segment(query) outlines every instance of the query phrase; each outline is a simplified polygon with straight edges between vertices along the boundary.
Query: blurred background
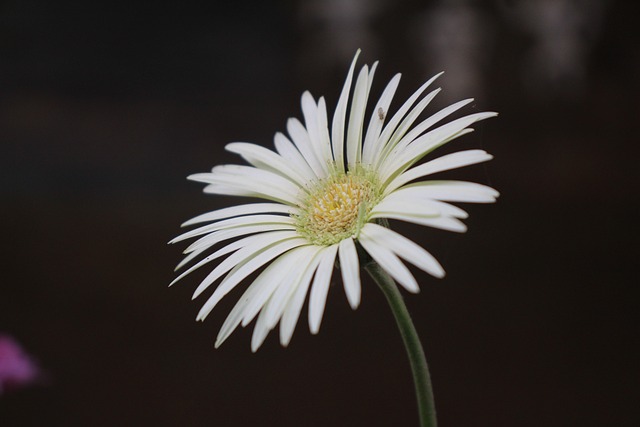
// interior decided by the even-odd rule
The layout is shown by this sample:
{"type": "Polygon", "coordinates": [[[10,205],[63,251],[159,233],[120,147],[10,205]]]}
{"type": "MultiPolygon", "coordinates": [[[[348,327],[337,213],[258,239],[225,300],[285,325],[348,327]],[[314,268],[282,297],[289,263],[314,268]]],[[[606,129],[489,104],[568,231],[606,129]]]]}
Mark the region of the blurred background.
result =
{"type": "Polygon", "coordinates": [[[187,3],[94,2],[63,6],[57,2],[10,0],[0,2],[0,189],[3,232],[0,293],[0,332],[13,337],[41,368],[35,384],[0,395],[0,426],[250,426],[381,426],[418,425],[412,379],[399,334],[383,297],[372,281],[364,280],[362,304],[356,312],[349,308],[339,280],[334,277],[320,334],[311,336],[303,313],[289,348],[281,348],[274,333],[255,355],[249,350],[252,326],[237,332],[218,350],[213,348],[216,333],[241,292],[231,293],[203,324],[193,321],[204,300],[190,301],[198,273],[168,289],[184,246],[166,246],[185,219],[238,201],[233,198],[202,195],[202,186],[184,178],[220,163],[242,163],[222,148],[230,141],[250,141],[272,148],[272,137],[291,116],[302,117],[298,99],[305,89],[335,105],[354,51],[363,48],[360,64],[381,60],[371,94],[377,97],[396,71],[404,74],[393,109],[431,75],[446,70],[438,82],[444,89],[428,112],[469,96],[477,100],[462,113],[496,110],[501,116],[476,125],[476,130],[435,154],[480,147],[495,155],[494,161],[444,175],[493,185],[502,195],[497,205],[469,206],[468,233],[460,235],[398,223],[392,224],[430,250],[449,272],[443,281],[414,270],[423,291],[406,297],[430,364],[441,426],[640,426],[640,389],[636,226],[639,204],[638,141],[640,48],[634,2],[595,0],[430,1],[352,0],[265,2],[225,2],[206,9],[187,3]]]}

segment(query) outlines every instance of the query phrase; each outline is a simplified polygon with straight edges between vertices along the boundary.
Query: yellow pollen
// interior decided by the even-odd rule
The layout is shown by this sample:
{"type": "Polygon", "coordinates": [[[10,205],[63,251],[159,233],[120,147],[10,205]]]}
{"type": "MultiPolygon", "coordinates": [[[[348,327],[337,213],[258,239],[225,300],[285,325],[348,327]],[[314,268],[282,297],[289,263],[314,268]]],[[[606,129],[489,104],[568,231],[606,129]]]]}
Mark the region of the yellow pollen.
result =
{"type": "Polygon", "coordinates": [[[328,245],[336,243],[346,238],[357,235],[361,226],[366,220],[375,201],[375,193],[374,186],[370,180],[360,175],[351,174],[345,175],[332,176],[322,183],[315,191],[311,193],[303,207],[302,212],[297,218],[297,229],[299,233],[315,244],[328,245]]]}

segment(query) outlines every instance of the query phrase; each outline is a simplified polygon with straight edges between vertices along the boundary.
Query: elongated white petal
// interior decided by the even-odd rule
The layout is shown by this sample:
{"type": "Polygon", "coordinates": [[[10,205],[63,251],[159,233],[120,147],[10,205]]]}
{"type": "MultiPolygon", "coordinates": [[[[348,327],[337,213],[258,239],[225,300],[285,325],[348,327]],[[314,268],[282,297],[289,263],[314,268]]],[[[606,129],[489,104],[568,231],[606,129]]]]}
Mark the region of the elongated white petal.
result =
{"type": "Polygon", "coordinates": [[[200,223],[214,221],[238,216],[265,213],[279,213],[291,215],[299,213],[299,209],[294,207],[277,203],[249,203],[251,204],[238,205],[225,208],[219,209],[199,215],[185,222],[181,226],[183,227],[200,223]]]}
{"type": "Polygon", "coordinates": [[[320,97],[317,107],[317,119],[319,135],[319,147],[321,151],[321,156],[325,164],[333,164],[333,157],[328,125],[328,118],[326,104],[324,97],[320,97]]]}
{"type": "Polygon", "coordinates": [[[309,326],[312,334],[317,334],[320,327],[323,315],[331,278],[335,263],[336,253],[337,255],[338,245],[333,245],[326,248],[320,256],[321,258],[313,283],[311,290],[309,302],[309,326]]]}
{"type": "Polygon", "coordinates": [[[282,314],[280,321],[280,339],[281,345],[286,347],[290,341],[301,312],[312,278],[320,261],[318,254],[324,248],[320,247],[315,247],[315,252],[313,252],[308,260],[304,271],[297,284],[294,292],[287,303],[282,314]]]}
{"type": "MultiPolygon", "coordinates": [[[[270,237],[265,237],[264,241],[259,241],[250,246],[246,246],[229,256],[221,263],[203,280],[194,293],[193,298],[198,296],[216,280],[224,274],[237,266],[247,266],[243,271],[247,275],[282,253],[287,251],[295,247],[307,244],[306,239],[294,238],[289,238],[274,242],[270,237]]],[[[202,308],[196,320],[203,320],[222,297],[232,289],[239,282],[225,279],[216,289],[212,295],[202,308]]]]}
{"type": "Polygon", "coordinates": [[[253,167],[241,165],[221,165],[213,168],[211,174],[211,185],[224,185],[268,195],[276,189],[280,193],[285,193],[297,201],[297,196],[301,194],[301,190],[300,186],[274,172],[253,167]]]}
{"type": "Polygon", "coordinates": [[[296,206],[302,193],[300,187],[279,175],[272,172],[247,166],[235,165],[226,165],[213,168],[211,173],[202,173],[189,176],[188,179],[209,184],[203,191],[212,194],[237,195],[244,195],[260,197],[296,206]]]}
{"type": "Polygon", "coordinates": [[[418,166],[412,168],[395,178],[386,188],[384,192],[391,192],[405,184],[421,177],[444,171],[458,168],[490,160],[494,157],[482,150],[467,150],[453,153],[440,157],[418,166]]]}
{"type": "Polygon", "coordinates": [[[237,154],[243,157],[250,164],[257,168],[269,171],[281,176],[289,180],[302,187],[306,184],[307,179],[297,171],[280,155],[268,149],[258,145],[249,143],[236,142],[225,145],[226,150],[237,154]]]}
{"type": "MultiPolygon", "coordinates": [[[[424,110],[441,90],[440,88],[439,88],[432,91],[428,94],[417,104],[416,104],[402,121],[389,139],[380,158],[386,157],[394,147],[404,141],[410,141],[416,138],[410,139],[412,134],[418,136],[421,132],[420,127],[411,130],[410,135],[406,135],[415,121],[424,110]]],[[[423,122],[423,124],[428,121],[428,119],[423,122]]]]}
{"type": "Polygon", "coordinates": [[[307,162],[311,167],[317,177],[321,178],[327,175],[328,171],[328,167],[316,153],[308,133],[306,129],[298,119],[294,118],[290,118],[287,122],[287,130],[293,142],[296,146],[307,162]]]}
{"type": "MultiPolygon", "coordinates": [[[[269,233],[261,233],[259,234],[250,236],[238,241],[248,243],[240,246],[239,250],[231,255],[215,267],[200,284],[193,294],[192,299],[194,299],[198,296],[209,286],[219,278],[231,270],[237,265],[253,258],[275,244],[293,239],[298,236],[295,233],[292,238],[290,235],[286,235],[279,239],[274,240],[274,236],[269,233]]],[[[228,247],[234,248],[238,243],[233,241],[228,247]]],[[[226,247],[220,250],[224,252],[226,247]]],[[[183,272],[182,276],[186,275],[183,272]]]]}
{"type": "Polygon", "coordinates": [[[317,178],[317,177],[308,163],[292,142],[283,134],[279,132],[277,132],[274,137],[274,143],[276,150],[282,157],[288,161],[291,167],[297,170],[299,174],[305,177],[308,182],[317,178]]]}
{"type": "Polygon", "coordinates": [[[244,242],[241,240],[232,243],[218,250],[212,254],[206,257],[176,277],[168,286],[172,286],[183,278],[187,275],[199,268],[229,253],[239,249],[244,246],[244,242]]]}
{"type": "Polygon", "coordinates": [[[382,178],[385,182],[391,177],[393,177],[404,171],[408,167],[428,153],[454,138],[454,136],[461,134],[466,128],[475,122],[496,116],[496,113],[490,112],[469,115],[453,121],[428,132],[424,135],[418,138],[401,151],[387,157],[387,160],[380,166],[382,178]]]}
{"type": "Polygon", "coordinates": [[[332,148],[334,160],[339,171],[344,171],[344,142],[345,120],[349,96],[355,65],[361,50],[358,50],[355,55],[348,72],[347,77],[337,104],[333,119],[332,128],[332,148]]]}
{"type": "Polygon", "coordinates": [[[384,247],[395,253],[395,254],[435,277],[442,278],[445,274],[444,270],[438,261],[427,251],[419,245],[408,239],[400,234],[389,229],[370,222],[364,226],[361,232],[380,246],[384,247]]]}
{"type": "Polygon", "coordinates": [[[373,156],[378,150],[377,144],[380,140],[379,137],[383,127],[389,108],[391,102],[399,84],[401,76],[400,74],[396,74],[388,84],[378,102],[374,108],[372,116],[368,127],[363,145],[363,156],[362,160],[364,164],[370,165],[372,162],[373,156]]]}
{"type": "Polygon", "coordinates": [[[368,78],[367,94],[368,92],[369,94],[372,85],[375,73],[376,70],[379,63],[379,61],[375,61],[372,65],[369,71],[368,78]]]}
{"type": "Polygon", "coordinates": [[[281,283],[271,297],[268,304],[264,309],[266,312],[268,329],[273,329],[280,319],[285,309],[288,302],[295,292],[307,268],[312,264],[315,256],[320,248],[316,246],[307,246],[301,249],[302,256],[299,262],[292,266],[285,276],[281,283]]]}
{"type": "Polygon", "coordinates": [[[371,160],[374,164],[378,164],[381,155],[385,150],[386,145],[395,131],[398,125],[407,112],[419,97],[442,73],[439,73],[422,85],[400,108],[394,115],[387,125],[385,126],[379,139],[376,145],[376,151],[373,158],[371,160]]]}
{"type": "MultiPolygon", "coordinates": [[[[301,104],[305,121],[306,129],[309,136],[311,148],[315,156],[323,167],[324,173],[328,173],[328,168],[332,161],[330,146],[325,138],[328,131],[326,125],[326,120],[323,124],[323,118],[318,116],[322,114],[319,110],[319,106],[315,102],[311,94],[307,91],[301,96],[301,104]],[[324,123],[324,129],[321,127],[324,123]]],[[[324,113],[326,117],[326,106],[324,113]]]]}
{"type": "Polygon", "coordinates": [[[244,247],[249,246],[271,239],[273,241],[277,241],[296,237],[297,233],[294,231],[271,231],[273,232],[262,233],[258,235],[253,235],[236,241],[222,248],[210,255],[206,257],[185,271],[172,281],[169,286],[171,286],[184,277],[204,265],[227,254],[244,247]]]}
{"type": "Polygon", "coordinates": [[[368,82],[368,67],[365,65],[362,69],[357,79],[351,104],[351,109],[349,119],[349,124],[347,132],[347,161],[350,169],[354,167],[361,160],[362,142],[362,130],[367,100],[369,83],[368,82]]]}
{"type": "Polygon", "coordinates": [[[385,213],[401,212],[409,214],[419,215],[427,217],[433,217],[440,216],[441,212],[435,206],[422,203],[417,203],[415,201],[401,201],[385,199],[374,208],[371,213],[371,219],[385,217],[385,213]]]}
{"type": "MultiPolygon", "coordinates": [[[[290,264],[290,268],[281,279],[276,291],[270,296],[261,311],[255,325],[251,343],[252,351],[255,352],[261,346],[269,331],[273,329],[281,315],[282,311],[285,307],[283,303],[292,293],[295,289],[295,281],[299,280],[299,276],[304,269],[305,264],[300,262],[295,262],[294,264],[290,264]]],[[[298,252],[299,255],[307,255],[313,251],[312,247],[301,248],[298,252]]]]}
{"type": "Polygon", "coordinates": [[[174,243],[195,237],[201,235],[210,233],[214,231],[244,226],[266,224],[292,224],[296,221],[289,216],[279,215],[262,215],[252,215],[230,218],[206,225],[184,233],[171,240],[169,243],[174,243]]]}
{"type": "Polygon", "coordinates": [[[219,348],[222,343],[232,334],[241,322],[245,307],[252,295],[258,291],[258,287],[251,285],[236,304],[225,320],[216,338],[215,344],[215,348],[219,348]]]}
{"type": "Polygon", "coordinates": [[[266,303],[275,290],[282,284],[292,266],[299,265],[302,258],[309,251],[305,251],[306,247],[299,247],[291,250],[279,256],[258,276],[241,297],[225,321],[220,331],[216,340],[216,347],[219,347],[240,323],[244,326],[249,323],[266,303]]]}
{"type": "MultiPolygon", "coordinates": [[[[428,129],[442,120],[473,101],[473,99],[467,99],[458,102],[446,107],[425,119],[419,124],[412,129],[397,142],[394,147],[394,150],[386,150],[381,157],[381,161],[377,164],[381,167],[383,163],[391,153],[395,154],[404,151],[408,145],[412,143],[416,138],[422,134],[428,129]]],[[[431,100],[440,91],[438,90],[431,92],[426,99],[431,100]]]]}
{"type": "Polygon", "coordinates": [[[499,195],[497,191],[490,187],[475,183],[462,181],[424,181],[407,185],[395,192],[406,197],[412,197],[429,198],[443,201],[456,202],[481,203],[493,203],[499,195]]]}
{"type": "Polygon", "coordinates": [[[441,216],[436,217],[428,216],[412,215],[402,212],[387,212],[379,216],[381,217],[389,219],[394,219],[444,230],[449,231],[462,233],[466,232],[467,228],[466,225],[456,218],[441,216]]]}
{"type": "MultiPolygon", "coordinates": [[[[262,344],[266,338],[270,329],[267,324],[266,310],[263,309],[260,313],[256,322],[253,332],[251,342],[251,350],[255,353],[259,348],[262,344]]],[[[271,300],[267,301],[267,306],[268,306],[271,300]]]]}
{"type": "Polygon", "coordinates": [[[353,239],[348,238],[341,241],[339,245],[339,256],[340,266],[345,292],[350,305],[354,310],[359,306],[361,294],[361,287],[358,256],[353,239]]]}
{"type": "MultiPolygon", "coordinates": [[[[197,320],[203,320],[223,297],[237,285],[240,281],[277,256],[293,248],[307,244],[306,240],[302,239],[292,239],[283,241],[263,250],[252,257],[238,264],[234,269],[220,284],[202,307],[198,315],[197,320]]],[[[204,288],[195,290],[202,292],[204,288]]],[[[240,252],[238,251],[227,259],[240,252]]]]}
{"type": "Polygon", "coordinates": [[[419,292],[419,288],[415,279],[408,269],[393,252],[389,250],[384,246],[384,242],[380,243],[368,237],[366,233],[361,232],[359,241],[363,247],[380,266],[386,271],[401,285],[410,292],[415,293],[419,292]]]}
{"type": "Polygon", "coordinates": [[[418,197],[414,194],[403,192],[394,192],[385,197],[377,206],[372,209],[370,219],[381,218],[385,217],[385,213],[394,212],[401,212],[406,214],[423,216],[427,217],[438,216],[449,216],[463,219],[469,217],[465,211],[454,205],[425,197],[418,197]]]}
{"type": "Polygon", "coordinates": [[[250,287],[241,298],[234,307],[225,320],[216,338],[215,345],[216,349],[220,347],[229,336],[233,333],[240,323],[243,314],[243,310],[246,304],[247,299],[251,296],[252,293],[256,292],[257,287],[250,287]]]}
{"type": "Polygon", "coordinates": [[[306,252],[301,250],[306,247],[299,247],[285,253],[276,258],[259,276],[260,280],[256,279],[261,285],[261,289],[255,295],[247,305],[242,320],[242,326],[245,326],[253,320],[258,313],[265,305],[273,293],[288,279],[288,275],[294,267],[300,265],[306,252]]]}
{"type": "Polygon", "coordinates": [[[294,230],[295,228],[294,224],[281,223],[283,224],[265,223],[264,224],[250,225],[234,227],[212,232],[198,239],[185,249],[184,253],[189,254],[190,258],[196,252],[200,253],[216,244],[226,240],[251,234],[264,232],[284,230],[294,230]]]}

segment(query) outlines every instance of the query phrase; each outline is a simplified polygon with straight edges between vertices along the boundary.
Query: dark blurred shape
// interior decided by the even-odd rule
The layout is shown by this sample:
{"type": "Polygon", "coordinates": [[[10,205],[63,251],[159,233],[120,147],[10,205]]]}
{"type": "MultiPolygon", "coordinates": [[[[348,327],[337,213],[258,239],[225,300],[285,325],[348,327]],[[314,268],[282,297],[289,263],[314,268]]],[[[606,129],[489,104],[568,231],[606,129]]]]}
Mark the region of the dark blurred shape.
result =
{"type": "Polygon", "coordinates": [[[38,382],[41,377],[40,369],[30,355],[25,352],[18,342],[8,335],[0,333],[0,396],[7,392],[30,386],[38,382]]]}
{"type": "Polygon", "coordinates": [[[355,51],[360,48],[374,57],[378,55],[376,51],[379,44],[373,26],[375,19],[389,7],[389,0],[312,0],[299,3],[299,18],[300,27],[306,35],[305,45],[306,55],[319,64],[330,65],[340,65],[351,60],[355,51]]]}
{"type": "Polygon", "coordinates": [[[503,8],[509,23],[531,38],[531,45],[525,52],[521,71],[523,80],[531,95],[544,98],[553,96],[576,97],[584,95],[588,82],[588,65],[593,49],[599,38],[605,10],[605,0],[515,0],[503,8]]]}
{"type": "Polygon", "coordinates": [[[439,67],[446,72],[447,89],[442,95],[448,100],[457,100],[469,97],[483,98],[485,90],[485,74],[495,40],[491,26],[485,12],[471,2],[459,0],[441,2],[435,7],[427,9],[412,20],[411,29],[415,37],[412,44],[415,55],[427,72],[434,67],[439,67]]]}

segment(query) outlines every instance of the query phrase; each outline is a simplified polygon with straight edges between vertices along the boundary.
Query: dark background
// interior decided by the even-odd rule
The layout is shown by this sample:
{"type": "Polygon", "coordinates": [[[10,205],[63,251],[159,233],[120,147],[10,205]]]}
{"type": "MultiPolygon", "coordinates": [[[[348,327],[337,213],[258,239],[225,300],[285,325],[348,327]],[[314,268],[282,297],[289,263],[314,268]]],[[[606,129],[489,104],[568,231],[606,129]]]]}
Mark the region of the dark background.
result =
{"type": "Polygon", "coordinates": [[[298,98],[306,88],[334,106],[356,47],[364,48],[360,63],[382,60],[371,93],[376,97],[395,72],[404,73],[394,107],[429,77],[444,68],[441,98],[429,111],[470,95],[478,99],[466,112],[496,110],[501,115],[476,126],[477,131],[453,143],[450,149],[483,148],[496,156],[492,162],[450,174],[495,186],[502,194],[497,205],[465,206],[471,214],[465,236],[394,223],[437,256],[449,274],[440,282],[416,270],[422,293],[406,297],[431,367],[441,426],[639,426],[637,232],[640,146],[637,135],[640,58],[634,2],[574,1],[417,2],[407,1],[224,2],[211,11],[186,5],[95,3],[64,7],[56,2],[13,0],[0,3],[0,188],[3,237],[0,291],[0,330],[17,338],[47,372],[39,386],[0,396],[0,426],[216,425],[235,426],[417,425],[412,382],[402,343],[384,299],[371,281],[364,280],[362,304],[356,312],[350,310],[338,280],[331,289],[320,334],[309,334],[304,310],[290,347],[282,349],[274,332],[255,355],[249,349],[252,326],[236,333],[217,351],[212,347],[216,333],[240,293],[232,293],[203,324],[193,322],[203,300],[190,301],[200,275],[167,289],[183,246],[166,246],[184,220],[203,212],[236,203],[234,198],[206,196],[184,177],[221,163],[241,161],[223,150],[225,142],[249,140],[272,148],[272,134],[284,129],[287,117],[301,117],[298,98]]]}

